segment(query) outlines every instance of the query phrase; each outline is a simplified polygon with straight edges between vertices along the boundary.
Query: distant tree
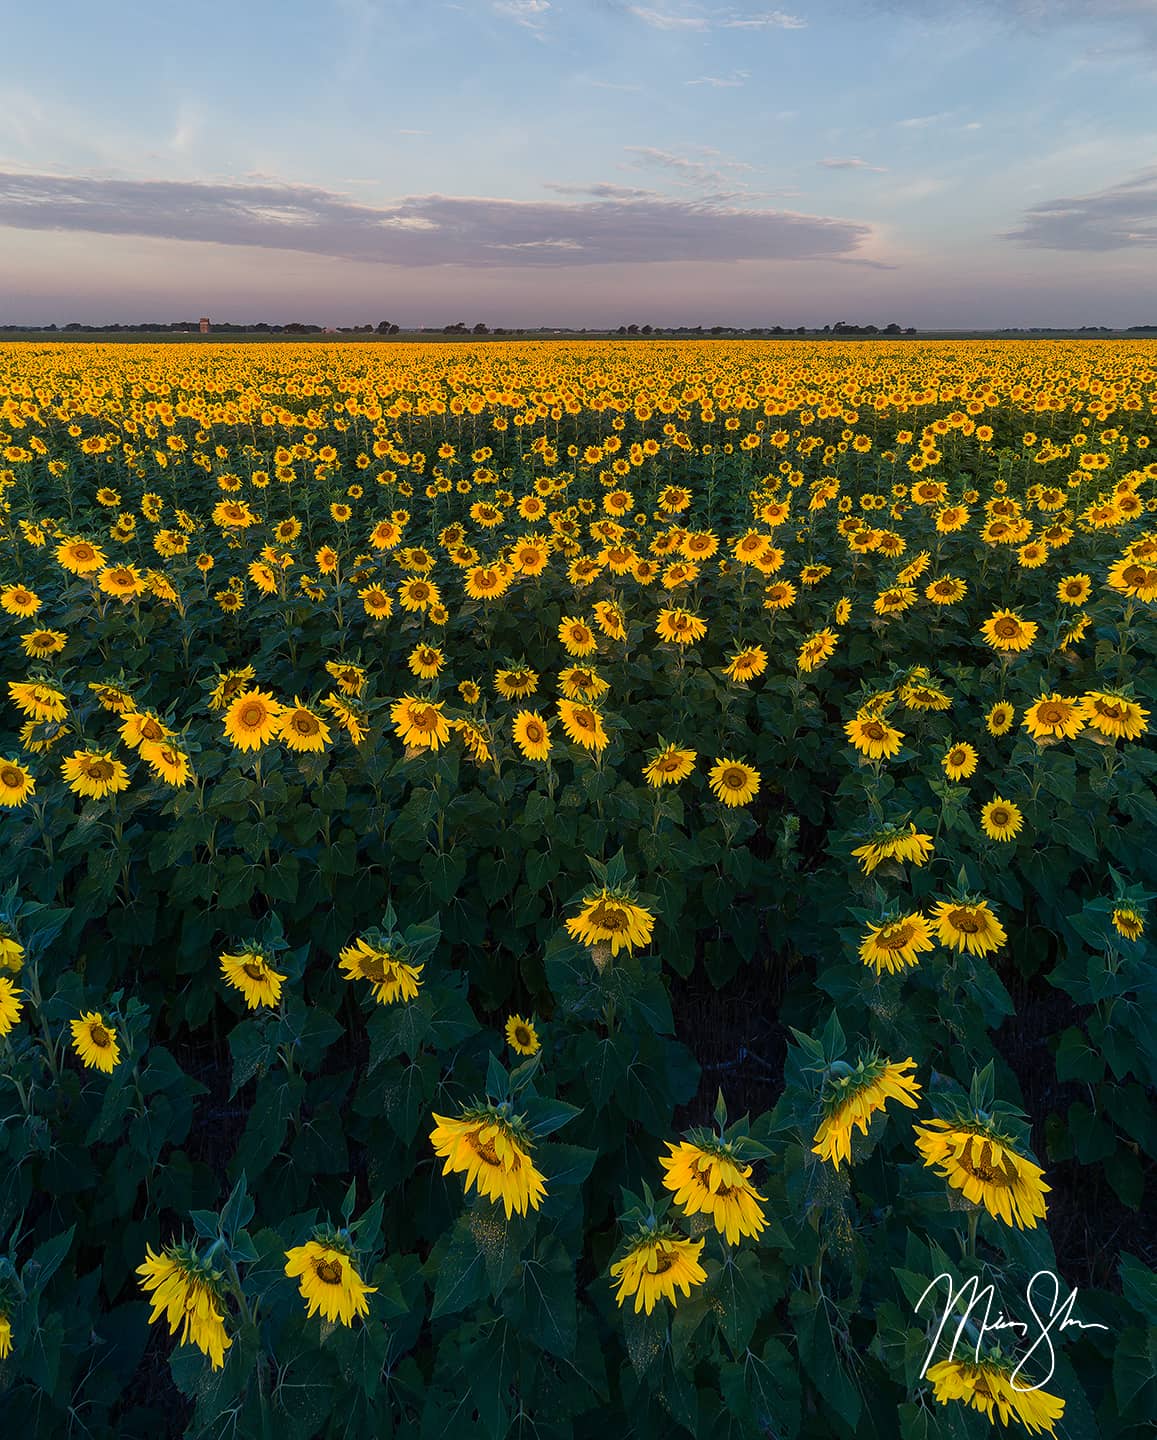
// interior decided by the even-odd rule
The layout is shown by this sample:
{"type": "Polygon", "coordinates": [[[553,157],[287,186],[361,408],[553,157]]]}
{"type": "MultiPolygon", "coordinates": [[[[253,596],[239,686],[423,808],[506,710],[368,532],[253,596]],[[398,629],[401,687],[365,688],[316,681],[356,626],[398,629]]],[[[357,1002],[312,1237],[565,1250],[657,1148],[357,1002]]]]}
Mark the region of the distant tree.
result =
{"type": "Polygon", "coordinates": [[[376,328],[377,333],[382,334],[386,334],[390,333],[391,327],[391,322],[384,320],[379,322],[376,328]]]}
{"type": "Polygon", "coordinates": [[[626,326],[620,325],[615,333],[620,335],[624,335],[628,334],[626,326]]]}
{"type": "Polygon", "coordinates": [[[917,332],[916,327],[907,327],[903,332],[904,334],[909,335],[915,335],[917,332]]]}
{"type": "Polygon", "coordinates": [[[639,328],[637,324],[631,324],[627,326],[627,334],[634,335],[638,334],[639,328]]]}
{"type": "Polygon", "coordinates": [[[473,328],[472,333],[476,335],[484,335],[490,333],[489,329],[484,322],[477,322],[473,328]]]}
{"type": "Polygon", "coordinates": [[[646,324],[641,327],[641,333],[645,335],[649,335],[653,333],[653,328],[650,324],[646,324]]]}
{"type": "Polygon", "coordinates": [[[902,333],[899,325],[894,322],[892,322],[885,327],[883,333],[889,335],[894,335],[902,333]]]}

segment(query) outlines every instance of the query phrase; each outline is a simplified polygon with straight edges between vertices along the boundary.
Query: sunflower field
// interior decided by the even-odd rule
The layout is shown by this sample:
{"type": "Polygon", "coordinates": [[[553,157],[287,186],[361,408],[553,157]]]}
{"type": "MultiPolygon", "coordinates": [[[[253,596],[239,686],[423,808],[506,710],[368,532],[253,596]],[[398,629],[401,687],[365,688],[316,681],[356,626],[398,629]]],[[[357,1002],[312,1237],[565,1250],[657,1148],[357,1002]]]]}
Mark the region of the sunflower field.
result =
{"type": "Polygon", "coordinates": [[[0,1408],[7,1434],[100,1437],[767,1437],[968,1440],[1000,1432],[1140,1440],[1157,1420],[1157,749],[1157,344],[1019,342],[0,346],[0,1408]]]}

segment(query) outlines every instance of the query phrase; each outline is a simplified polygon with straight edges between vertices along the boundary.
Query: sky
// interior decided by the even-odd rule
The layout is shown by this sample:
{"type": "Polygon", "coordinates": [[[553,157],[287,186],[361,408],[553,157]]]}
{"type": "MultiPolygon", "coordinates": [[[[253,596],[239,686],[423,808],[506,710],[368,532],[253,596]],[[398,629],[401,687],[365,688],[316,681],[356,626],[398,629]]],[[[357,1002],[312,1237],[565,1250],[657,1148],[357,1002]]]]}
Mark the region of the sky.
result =
{"type": "Polygon", "coordinates": [[[280,323],[614,327],[624,324],[768,326],[891,323],[927,329],[1157,324],[1157,0],[782,0],[783,9],[679,0],[199,0],[195,8],[168,0],[60,0],[8,12],[0,93],[0,324],[198,319],[280,323]]]}

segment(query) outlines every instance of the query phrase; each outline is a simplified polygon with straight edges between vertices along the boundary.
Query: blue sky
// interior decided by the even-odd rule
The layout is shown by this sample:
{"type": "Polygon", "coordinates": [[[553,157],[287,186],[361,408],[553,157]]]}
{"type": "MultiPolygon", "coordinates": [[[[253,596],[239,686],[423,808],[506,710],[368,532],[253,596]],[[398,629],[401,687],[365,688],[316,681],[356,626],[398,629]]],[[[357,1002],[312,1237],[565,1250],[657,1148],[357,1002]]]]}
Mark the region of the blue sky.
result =
{"type": "Polygon", "coordinates": [[[0,322],[214,317],[278,321],[601,325],[897,323],[928,327],[1157,323],[1157,0],[783,0],[784,9],[671,0],[464,0],[405,5],[394,0],[202,0],[197,4],[59,1],[6,19],[7,68],[0,82],[0,322]]]}

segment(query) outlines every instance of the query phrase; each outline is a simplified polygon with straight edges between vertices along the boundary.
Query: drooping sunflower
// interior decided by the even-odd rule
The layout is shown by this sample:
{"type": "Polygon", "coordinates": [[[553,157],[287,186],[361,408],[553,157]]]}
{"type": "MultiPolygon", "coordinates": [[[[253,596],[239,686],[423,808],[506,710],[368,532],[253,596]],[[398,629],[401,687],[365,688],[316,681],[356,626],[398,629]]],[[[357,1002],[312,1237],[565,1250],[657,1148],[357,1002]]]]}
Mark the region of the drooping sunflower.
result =
{"type": "Polygon", "coordinates": [[[0,1312],[0,1360],[6,1360],[11,1353],[13,1347],[12,1340],[12,1326],[10,1318],[6,1313],[0,1312]]]}
{"type": "Polygon", "coordinates": [[[864,873],[871,875],[880,864],[890,860],[913,863],[918,866],[925,864],[934,851],[932,836],[917,832],[914,822],[910,822],[907,826],[889,826],[875,833],[867,843],[852,850],[852,855],[859,860],[864,873]]]}
{"type": "Polygon", "coordinates": [[[152,1308],[148,1323],[153,1324],[164,1313],[172,1336],[180,1330],[180,1344],[191,1343],[209,1357],[214,1370],[223,1368],[225,1351],[233,1344],[225,1329],[225,1306],[220,1291],[220,1275],[189,1246],[166,1246],[158,1256],[146,1245],[146,1259],[137,1269],[142,1287],[150,1297],[152,1308]]]}
{"type": "Polygon", "coordinates": [[[335,1235],[327,1235],[322,1239],[316,1238],[286,1251],[285,1275],[298,1279],[300,1294],[308,1304],[307,1319],[320,1312],[326,1321],[351,1326],[356,1318],[368,1318],[369,1306],[366,1296],[377,1292],[377,1287],[366,1285],[359,1274],[351,1253],[338,1242],[335,1235]]]}
{"type": "Polygon", "coordinates": [[[70,1022],[73,1048],[86,1068],[94,1068],[110,1074],[121,1059],[117,1037],[114,1029],[106,1023],[101,1012],[83,1012],[80,1018],[70,1022]]]}
{"type": "Polygon", "coordinates": [[[109,752],[77,751],[62,762],[62,774],[69,787],[74,793],[86,798],[100,799],[122,791],[129,786],[128,772],[124,764],[109,752]]]}
{"type": "Polygon", "coordinates": [[[768,653],[762,645],[754,645],[733,653],[723,673],[735,683],[742,684],[763,674],[768,667],[768,653]]]}
{"type": "Polygon", "coordinates": [[[697,756],[696,752],[671,743],[652,752],[643,773],[649,786],[657,788],[678,783],[689,776],[693,772],[697,756]]]}
{"type": "Polygon", "coordinates": [[[332,713],[336,721],[346,733],[354,745],[360,745],[368,734],[368,718],[365,712],[349,700],[340,695],[332,694],[322,699],[321,705],[332,713]]]}
{"type": "Polygon", "coordinates": [[[914,1127],[916,1147],[926,1167],[936,1169],[938,1174],[972,1203],[984,1205],[990,1215],[1020,1229],[1036,1227],[1037,1220],[1046,1217],[1044,1195],[1052,1188],[1043,1182],[1043,1170],[1017,1152],[1010,1137],[999,1132],[990,1120],[977,1116],[970,1120],[933,1119],[914,1127]]]}
{"type": "Polygon", "coordinates": [[[24,992],[18,989],[6,975],[0,975],[0,1038],[7,1036],[19,1021],[21,1015],[24,992]]]}
{"type": "Polygon", "coordinates": [[[34,720],[56,722],[63,721],[68,713],[64,694],[53,687],[39,682],[23,682],[9,681],[8,686],[10,698],[22,713],[34,720]]]}
{"type": "Polygon", "coordinates": [[[626,892],[604,888],[585,897],[579,914],[566,920],[565,927],[572,938],[592,948],[604,944],[609,945],[613,956],[624,947],[630,954],[636,948],[648,945],[652,937],[655,918],[648,909],[634,903],[626,892]]]}
{"type": "Polygon", "coordinates": [[[661,640],[685,647],[704,637],[707,630],[706,622],[683,609],[677,608],[665,608],[660,611],[656,621],[655,632],[661,640]]]}
{"type": "Polygon", "coordinates": [[[270,693],[255,688],[240,691],[227,707],[223,722],[226,737],[235,748],[245,752],[255,751],[276,737],[283,706],[270,693]]]}
{"type": "Polygon", "coordinates": [[[977,768],[978,756],[974,748],[966,742],[958,742],[949,747],[942,758],[941,764],[947,778],[952,781],[957,782],[970,778],[977,768]]]}
{"type": "Polygon", "coordinates": [[[1144,918],[1138,910],[1131,906],[1118,906],[1113,909],[1111,917],[1113,926],[1120,935],[1127,940],[1134,942],[1140,938],[1144,932],[1145,926],[1144,918]]]}
{"type": "Polygon", "coordinates": [[[609,743],[600,712],[588,705],[583,705],[564,699],[556,701],[559,716],[568,739],[586,749],[601,753],[609,743]]]}
{"type": "Polygon", "coordinates": [[[146,742],[141,745],[139,752],[155,776],[176,788],[181,788],[190,782],[193,777],[188,755],[166,742],[146,742]]]}
{"type": "Polygon", "coordinates": [[[473,1188],[493,1202],[503,1204],[507,1220],[515,1212],[524,1216],[528,1209],[538,1209],[546,1195],[544,1176],[534,1167],[528,1133],[521,1117],[502,1114],[493,1105],[467,1106],[459,1117],[445,1117],[432,1113],[435,1127],[429,1138],[436,1154],[444,1162],[442,1174],[464,1173],[467,1192],[473,1188]]]}
{"type": "Polygon", "coordinates": [[[532,761],[544,761],[550,758],[551,742],[547,722],[538,712],[526,710],[518,712],[513,721],[513,736],[516,744],[525,758],[532,761]]]}
{"type": "Polygon", "coordinates": [[[1063,1417],[1066,1401],[1039,1388],[1027,1386],[1023,1377],[1012,1383],[1013,1362],[1006,1357],[986,1357],[976,1361],[946,1360],[938,1362],[927,1369],[926,1378],[932,1383],[934,1400],[945,1405],[956,1400],[984,1414],[992,1425],[999,1418],[1005,1428],[1013,1418],[1034,1434],[1044,1433],[1055,1436],[1055,1423],[1063,1417]]]}
{"type": "Polygon", "coordinates": [[[633,1294],[635,1314],[644,1311],[649,1317],[659,1299],[667,1299],[673,1306],[677,1305],[676,1289],[689,1298],[692,1287],[703,1284],[708,1276],[698,1259],[706,1241],[702,1238],[694,1241],[681,1237],[671,1226],[660,1225],[639,1232],[631,1238],[628,1250],[622,1258],[611,1265],[610,1272],[616,1286],[616,1299],[619,1307],[633,1294]]]}
{"type": "Polygon", "coordinates": [[[566,699],[591,701],[599,698],[610,690],[610,685],[592,667],[575,665],[567,667],[558,674],[559,685],[566,699]]]}
{"type": "Polygon", "coordinates": [[[323,753],[332,738],[329,726],[295,696],[293,706],[284,706],[277,720],[277,733],[291,750],[298,753],[323,753]]]}
{"type": "Polygon", "coordinates": [[[392,1004],[399,1000],[408,1002],[417,996],[421,983],[420,977],[425,965],[414,965],[365,937],[360,937],[339,951],[339,968],[347,980],[367,980],[371,983],[375,1000],[380,1004],[392,1004]]]}
{"type": "Polygon", "coordinates": [[[505,1028],[505,1036],[508,1044],[517,1055],[532,1056],[541,1049],[541,1042],[533,1023],[516,1014],[508,1018],[505,1028]]]}
{"type": "Polygon", "coordinates": [[[984,956],[997,950],[1007,941],[1006,931],[983,898],[937,901],[932,917],[940,943],[953,950],[984,956]]]}
{"type": "Polygon", "coordinates": [[[864,964],[874,966],[878,975],[884,972],[900,973],[919,964],[919,955],[934,950],[931,924],[922,914],[913,913],[876,924],[869,923],[868,931],[861,941],[858,953],[864,964]]]}
{"type": "Polygon", "coordinates": [[[35,792],[35,781],[30,771],[15,760],[0,759],[0,807],[15,808],[24,804],[35,792]]]}
{"type": "Polygon", "coordinates": [[[821,1097],[823,1117],[814,1137],[812,1152],[838,1169],[842,1160],[851,1160],[851,1133],[857,1127],[866,1136],[873,1114],[885,1109],[888,1099],[896,1099],[909,1108],[916,1108],[920,1085],[907,1071],[916,1069],[912,1058],[894,1063],[876,1056],[859,1060],[855,1069],[842,1060],[829,1067],[821,1097]]]}
{"type": "Polygon", "coordinates": [[[1018,835],[1023,827],[1023,814],[1016,804],[997,795],[981,809],[981,823],[983,831],[990,839],[1000,842],[1010,841],[1018,835]]]}
{"type": "Polygon", "coordinates": [[[1036,622],[1025,620],[1012,610],[999,610],[982,625],[981,633],[986,643],[999,653],[1019,653],[1028,649],[1035,639],[1039,628],[1036,622]]]}
{"type": "MultiPolygon", "coordinates": [[[[821,667],[834,652],[839,637],[837,633],[828,626],[804,638],[797,655],[797,668],[804,673],[810,673],[821,667]]],[[[840,608],[837,604],[837,621],[839,621],[840,608]]]]}
{"type": "Polygon", "coordinates": [[[603,600],[595,603],[593,609],[596,623],[606,636],[617,641],[625,640],[627,636],[625,617],[621,607],[615,602],[603,600]]]}
{"type": "Polygon", "coordinates": [[[727,1144],[704,1138],[704,1143],[666,1142],[670,1155],[659,1159],[665,1173],[663,1183],[687,1217],[702,1213],[710,1217],[717,1232],[725,1236],[728,1244],[737,1245],[742,1236],[758,1237],[768,1223],[761,1204],[765,1199],[750,1182],[753,1167],[739,1159],[727,1144]]]}
{"type": "Polygon", "coordinates": [[[873,714],[861,714],[845,724],[844,728],[849,740],[857,751],[871,760],[892,758],[898,753],[905,734],[873,714]]]}
{"type": "Polygon", "coordinates": [[[220,957],[220,970],[226,982],[241,993],[249,1009],[256,1009],[262,1006],[274,1007],[279,1004],[284,980],[286,975],[275,970],[265,955],[258,950],[246,950],[237,954],[223,953],[220,957]]]}
{"type": "Polygon", "coordinates": [[[1081,713],[1086,723],[1100,734],[1113,739],[1122,738],[1128,741],[1135,740],[1145,733],[1150,712],[1129,696],[1115,691],[1094,690],[1085,693],[1080,699],[1081,713]]]}
{"type": "Polygon", "coordinates": [[[724,757],[717,759],[708,773],[708,780],[711,791],[726,807],[733,808],[748,804],[757,794],[761,784],[759,771],[743,762],[724,757]]]}
{"type": "Polygon", "coordinates": [[[7,925],[0,923],[0,971],[9,971],[17,975],[23,967],[25,953],[24,948],[16,938],[7,925]]]}
{"type": "Polygon", "coordinates": [[[1042,694],[1025,712],[1022,722],[1023,726],[1038,744],[1074,738],[1084,727],[1085,721],[1080,702],[1055,693],[1047,695],[1042,694]]]}

